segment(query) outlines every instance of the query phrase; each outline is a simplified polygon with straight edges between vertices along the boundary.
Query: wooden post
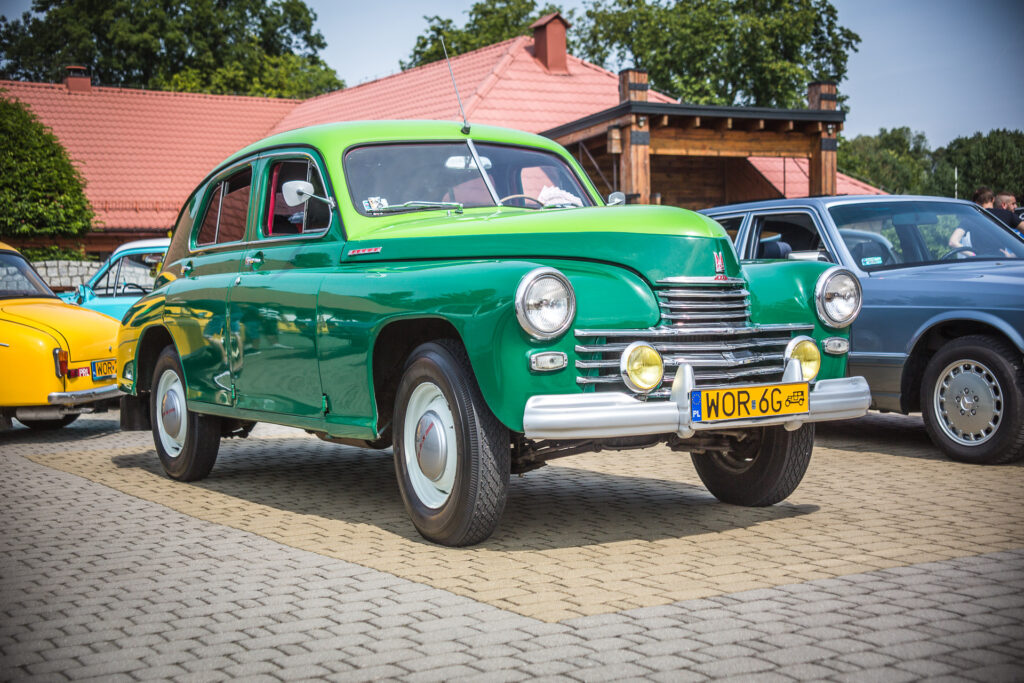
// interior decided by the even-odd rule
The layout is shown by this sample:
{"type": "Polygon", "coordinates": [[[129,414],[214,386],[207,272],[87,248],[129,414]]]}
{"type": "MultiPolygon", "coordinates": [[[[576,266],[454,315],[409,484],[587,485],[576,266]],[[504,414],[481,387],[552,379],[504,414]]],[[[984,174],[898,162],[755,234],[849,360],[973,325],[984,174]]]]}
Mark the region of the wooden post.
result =
{"type": "MultiPolygon", "coordinates": [[[[809,192],[810,196],[831,195],[836,194],[836,185],[837,167],[836,163],[837,143],[837,128],[833,123],[823,127],[817,135],[818,139],[812,147],[809,167],[809,192]]],[[[808,86],[808,107],[812,109],[835,111],[837,107],[836,83],[814,82],[808,86]]]]}
{"type": "MultiPolygon", "coordinates": [[[[622,128],[619,164],[620,187],[627,197],[627,203],[650,204],[650,124],[647,116],[633,114],[631,124],[622,128]]],[[[645,70],[625,69],[619,73],[619,84],[620,102],[635,101],[646,102],[648,98],[648,76],[645,70]]]]}

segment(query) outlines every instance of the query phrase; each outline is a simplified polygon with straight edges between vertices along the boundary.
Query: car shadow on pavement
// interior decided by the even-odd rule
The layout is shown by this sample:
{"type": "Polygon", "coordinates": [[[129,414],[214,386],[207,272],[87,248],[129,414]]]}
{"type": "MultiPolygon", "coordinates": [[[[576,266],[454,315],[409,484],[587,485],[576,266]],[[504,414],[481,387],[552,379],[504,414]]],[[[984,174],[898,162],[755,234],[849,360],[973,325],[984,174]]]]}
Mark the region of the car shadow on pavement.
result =
{"type": "Polygon", "coordinates": [[[833,422],[821,423],[816,426],[816,446],[861,452],[870,452],[905,457],[940,461],[948,459],[928,438],[921,415],[905,415],[890,413],[869,412],[866,416],[857,419],[833,422]]]}
{"type": "MultiPolygon", "coordinates": [[[[784,503],[764,508],[747,508],[720,503],[700,485],[687,454],[640,453],[640,458],[678,458],[678,468],[657,464],[659,470],[675,469],[680,479],[673,480],[643,475],[644,466],[632,463],[629,469],[639,474],[606,471],[616,466],[610,459],[630,457],[620,453],[580,456],[587,459],[583,467],[554,465],[512,478],[508,501],[498,529],[488,541],[477,547],[502,551],[541,550],[626,541],[654,541],[739,529],[774,520],[806,515],[818,510],[818,506],[784,503]]],[[[308,517],[313,527],[318,519],[350,525],[368,525],[417,543],[427,543],[415,531],[400,499],[391,453],[326,444],[313,439],[254,440],[225,442],[211,476],[197,483],[180,484],[166,480],[168,486],[192,486],[216,492],[256,506],[265,506],[308,517]]],[[[164,478],[154,450],[143,453],[112,456],[117,468],[139,468],[164,478]]]]}
{"type": "Polygon", "coordinates": [[[5,443],[18,444],[44,443],[49,444],[72,443],[103,438],[120,432],[119,414],[115,411],[109,418],[104,413],[104,418],[84,420],[80,419],[65,427],[51,430],[31,429],[24,426],[19,422],[14,421],[12,429],[6,431],[0,431],[0,445],[5,443]]]}

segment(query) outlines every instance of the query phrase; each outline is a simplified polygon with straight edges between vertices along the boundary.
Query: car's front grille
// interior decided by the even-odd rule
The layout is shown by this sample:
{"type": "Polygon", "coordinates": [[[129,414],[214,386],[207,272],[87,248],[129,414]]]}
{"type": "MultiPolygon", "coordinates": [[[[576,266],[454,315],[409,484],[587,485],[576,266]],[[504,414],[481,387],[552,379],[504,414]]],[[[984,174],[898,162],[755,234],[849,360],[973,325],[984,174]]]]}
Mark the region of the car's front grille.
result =
{"type": "Polygon", "coordinates": [[[656,290],[662,314],[662,324],[653,328],[629,330],[599,329],[577,329],[574,334],[579,342],[575,348],[581,359],[576,361],[577,383],[585,386],[594,384],[595,390],[622,390],[625,386],[620,374],[620,354],[631,342],[642,341],[650,343],[663,357],[666,369],[662,387],[648,395],[653,398],[667,397],[677,368],[684,363],[692,366],[696,386],[760,383],[780,381],[784,370],[784,351],[794,333],[811,330],[813,326],[800,324],[754,325],[749,322],[749,295],[741,279],[716,280],[709,278],[674,278],[659,282],[656,290]]]}

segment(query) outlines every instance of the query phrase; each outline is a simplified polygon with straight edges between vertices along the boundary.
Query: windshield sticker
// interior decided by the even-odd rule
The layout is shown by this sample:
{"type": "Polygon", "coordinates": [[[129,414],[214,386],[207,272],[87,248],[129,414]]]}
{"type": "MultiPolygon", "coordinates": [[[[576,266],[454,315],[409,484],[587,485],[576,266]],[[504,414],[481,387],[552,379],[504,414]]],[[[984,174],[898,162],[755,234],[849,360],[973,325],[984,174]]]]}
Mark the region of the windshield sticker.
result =
{"type": "Polygon", "coordinates": [[[362,202],[365,211],[369,212],[374,211],[379,211],[388,207],[389,206],[388,199],[381,197],[369,197],[362,202]]]}
{"type": "Polygon", "coordinates": [[[880,256],[874,256],[872,257],[861,258],[861,265],[866,266],[881,265],[884,259],[880,256]]]}

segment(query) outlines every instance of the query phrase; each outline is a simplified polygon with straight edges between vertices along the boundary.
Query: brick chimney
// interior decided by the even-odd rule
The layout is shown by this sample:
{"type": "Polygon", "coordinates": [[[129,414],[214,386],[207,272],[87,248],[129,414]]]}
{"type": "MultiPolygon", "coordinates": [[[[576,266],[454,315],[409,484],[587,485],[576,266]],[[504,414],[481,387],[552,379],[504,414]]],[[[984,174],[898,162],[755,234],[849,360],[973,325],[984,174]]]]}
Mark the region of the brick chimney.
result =
{"type": "Polygon", "coordinates": [[[624,69],[619,72],[619,87],[620,103],[628,101],[637,101],[644,102],[648,101],[649,86],[648,79],[648,73],[644,70],[632,68],[624,69]]]}
{"type": "Polygon", "coordinates": [[[568,74],[567,60],[566,34],[569,24],[558,11],[537,19],[531,26],[534,32],[534,57],[541,62],[550,73],[561,74],[568,74]]]}
{"type": "Polygon", "coordinates": [[[837,85],[833,82],[811,82],[808,87],[808,105],[810,109],[823,110],[837,110],[837,85]]]}
{"type": "Polygon", "coordinates": [[[91,91],[91,79],[86,72],[86,67],[75,65],[65,67],[66,72],[64,82],[68,92],[75,93],[87,93],[91,91]]]}

